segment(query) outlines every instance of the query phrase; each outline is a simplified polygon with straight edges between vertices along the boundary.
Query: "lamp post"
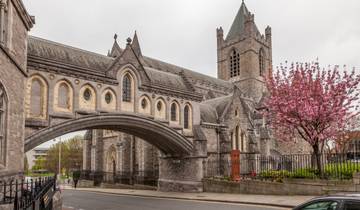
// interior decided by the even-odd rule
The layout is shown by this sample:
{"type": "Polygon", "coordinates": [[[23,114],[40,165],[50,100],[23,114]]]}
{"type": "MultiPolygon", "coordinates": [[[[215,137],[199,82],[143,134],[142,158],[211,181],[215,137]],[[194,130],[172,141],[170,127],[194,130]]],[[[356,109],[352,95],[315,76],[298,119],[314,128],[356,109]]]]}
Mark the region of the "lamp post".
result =
{"type": "MultiPolygon", "coordinates": [[[[61,176],[61,150],[62,144],[61,145],[62,141],[61,143],[61,137],[59,137],[59,146],[58,161],[58,180],[60,180],[61,176]]],[[[53,140],[56,141],[56,139],[53,140]]]]}

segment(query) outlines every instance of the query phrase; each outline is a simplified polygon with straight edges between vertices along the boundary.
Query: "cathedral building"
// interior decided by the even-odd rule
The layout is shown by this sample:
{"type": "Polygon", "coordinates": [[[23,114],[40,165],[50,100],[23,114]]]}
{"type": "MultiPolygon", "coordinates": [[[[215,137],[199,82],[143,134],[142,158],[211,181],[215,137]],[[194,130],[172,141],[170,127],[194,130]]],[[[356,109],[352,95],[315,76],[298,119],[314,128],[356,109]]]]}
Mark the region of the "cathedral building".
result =
{"type": "MultiPolygon", "coordinates": [[[[284,146],[273,139],[261,112],[266,91],[264,79],[272,70],[272,36],[270,26],[261,33],[255,23],[255,18],[243,1],[228,33],[224,37],[224,31],[221,27],[216,30],[217,50],[217,78],[212,77],[149,57],[143,54],[138,36],[135,31],[133,38],[127,38],[125,46],[121,47],[115,34],[113,46],[107,55],[103,55],[37,37],[26,35],[34,23],[33,18],[28,15],[20,0],[0,0],[0,130],[0,177],[20,174],[23,168],[22,164],[9,164],[9,160],[19,163],[23,163],[23,153],[39,145],[66,132],[88,129],[85,138],[83,154],[83,169],[94,174],[109,174],[110,179],[115,172],[126,176],[157,177],[156,173],[162,173],[163,181],[171,185],[167,178],[179,172],[178,179],[181,186],[187,178],[182,174],[192,173],[190,185],[196,181],[196,186],[202,186],[201,179],[206,176],[215,175],[229,175],[229,164],[231,151],[236,150],[240,151],[242,161],[249,157],[284,154],[303,147],[284,146]],[[111,114],[123,117],[129,115],[131,119],[152,123],[163,130],[150,131],[141,123],[134,128],[125,124],[115,127],[116,122],[105,128],[106,120],[111,118],[111,114]],[[198,167],[193,171],[178,171],[176,156],[179,151],[187,155],[182,166],[187,170],[191,169],[185,162],[198,167]],[[98,116],[99,124],[79,124],[82,119],[98,116]],[[60,125],[65,126],[68,121],[68,127],[55,127],[60,125]],[[170,161],[170,152],[174,160],[170,161]]],[[[243,164],[242,173],[247,173],[257,167],[252,164],[243,164]]]]}
{"type": "MultiPolygon", "coordinates": [[[[226,37],[221,26],[216,30],[217,40],[217,48],[218,78],[213,78],[199,73],[143,56],[136,33],[131,44],[127,46],[136,56],[142,66],[156,82],[179,90],[188,89],[201,97],[197,103],[200,120],[199,125],[193,126],[192,117],[193,107],[182,100],[174,101],[167,97],[145,96],[139,97],[139,111],[153,116],[171,124],[181,132],[190,137],[196,135],[207,142],[207,159],[208,165],[206,173],[210,175],[214,175],[214,168],[222,168],[215,173],[229,173],[228,164],[231,150],[240,150],[242,160],[251,155],[260,155],[281,154],[277,147],[277,143],[272,139],[271,135],[259,110],[266,90],[263,78],[270,73],[272,65],[272,47],[271,28],[267,27],[262,34],[256,25],[254,16],[247,8],[243,2],[226,37]],[[162,109],[169,110],[163,113],[162,109]],[[154,104],[153,108],[148,104],[154,104]]],[[[114,172],[139,173],[156,173],[159,165],[158,157],[162,154],[156,147],[137,137],[109,130],[92,130],[87,132],[85,138],[87,139],[84,151],[84,170],[93,171],[104,171],[110,174],[114,172]]],[[[115,42],[107,57],[118,59],[125,51],[119,46],[115,36],[115,42]]],[[[241,168],[243,173],[249,172],[250,168],[241,168]]]]}

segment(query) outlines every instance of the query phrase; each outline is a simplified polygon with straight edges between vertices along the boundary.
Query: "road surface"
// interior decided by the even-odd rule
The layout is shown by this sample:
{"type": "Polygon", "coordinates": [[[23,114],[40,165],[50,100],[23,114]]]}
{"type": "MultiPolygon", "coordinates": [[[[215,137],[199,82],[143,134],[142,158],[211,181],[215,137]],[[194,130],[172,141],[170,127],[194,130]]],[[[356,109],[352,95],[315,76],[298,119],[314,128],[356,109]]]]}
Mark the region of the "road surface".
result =
{"type": "Polygon", "coordinates": [[[238,204],[231,204],[215,202],[195,201],[171,199],[153,198],[121,195],[117,195],[82,191],[68,190],[64,190],[62,193],[64,198],[63,202],[64,210],[286,210],[283,208],[270,207],[238,204]]]}

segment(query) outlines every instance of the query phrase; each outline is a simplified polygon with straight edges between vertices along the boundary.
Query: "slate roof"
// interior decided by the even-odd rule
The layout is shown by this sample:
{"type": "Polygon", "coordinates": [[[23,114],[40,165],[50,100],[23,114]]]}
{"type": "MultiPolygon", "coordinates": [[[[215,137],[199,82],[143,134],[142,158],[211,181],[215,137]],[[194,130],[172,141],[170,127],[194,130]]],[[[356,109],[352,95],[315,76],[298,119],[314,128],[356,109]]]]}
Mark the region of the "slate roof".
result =
{"type": "Polygon", "coordinates": [[[182,89],[187,89],[187,87],[184,82],[183,78],[179,75],[166,72],[164,72],[148,67],[144,67],[144,68],[152,83],[158,85],[162,86],[164,85],[170,87],[182,89]]]}
{"type": "MultiPolygon", "coordinates": [[[[233,22],[228,34],[227,35],[226,40],[231,40],[235,38],[240,34],[243,34],[245,31],[245,21],[248,15],[250,15],[250,13],[246,6],[244,2],[242,2],[241,6],[233,22]]],[[[257,33],[259,33],[259,31],[255,24],[254,25],[254,31],[257,33]]]]}
{"type": "Polygon", "coordinates": [[[65,45],[55,42],[32,36],[29,36],[28,41],[28,55],[30,55],[48,59],[80,67],[83,67],[98,71],[102,71],[105,72],[108,66],[112,63],[114,59],[106,56],[88,51],[73,47],[65,45]]]}
{"type": "Polygon", "coordinates": [[[194,84],[198,81],[202,81],[202,82],[211,84],[216,86],[225,88],[230,89],[234,86],[231,82],[219,79],[206,75],[197,72],[181,67],[171,64],[152,58],[144,56],[143,55],[144,61],[144,65],[158,70],[167,72],[175,74],[179,74],[183,71],[185,76],[191,80],[192,84],[194,84]]]}
{"type": "Polygon", "coordinates": [[[221,117],[225,110],[228,104],[232,101],[233,95],[234,94],[230,94],[230,95],[225,96],[207,100],[203,102],[200,104],[201,120],[205,122],[213,123],[217,123],[218,118],[221,117]]]}
{"type": "Polygon", "coordinates": [[[213,123],[217,123],[218,117],[216,109],[210,105],[205,103],[201,103],[200,106],[200,113],[201,121],[204,122],[213,123]]]}

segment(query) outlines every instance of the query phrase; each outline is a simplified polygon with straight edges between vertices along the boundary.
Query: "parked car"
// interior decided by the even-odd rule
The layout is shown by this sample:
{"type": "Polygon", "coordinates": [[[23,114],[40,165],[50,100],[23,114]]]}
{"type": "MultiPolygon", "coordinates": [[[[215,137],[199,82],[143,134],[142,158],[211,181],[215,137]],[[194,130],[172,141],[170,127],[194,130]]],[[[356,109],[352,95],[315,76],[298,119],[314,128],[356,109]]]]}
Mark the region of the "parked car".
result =
{"type": "Polygon", "coordinates": [[[339,195],[334,195],[315,198],[309,201],[294,208],[293,210],[360,210],[360,194],[341,194],[343,195],[337,194],[339,195]]]}

